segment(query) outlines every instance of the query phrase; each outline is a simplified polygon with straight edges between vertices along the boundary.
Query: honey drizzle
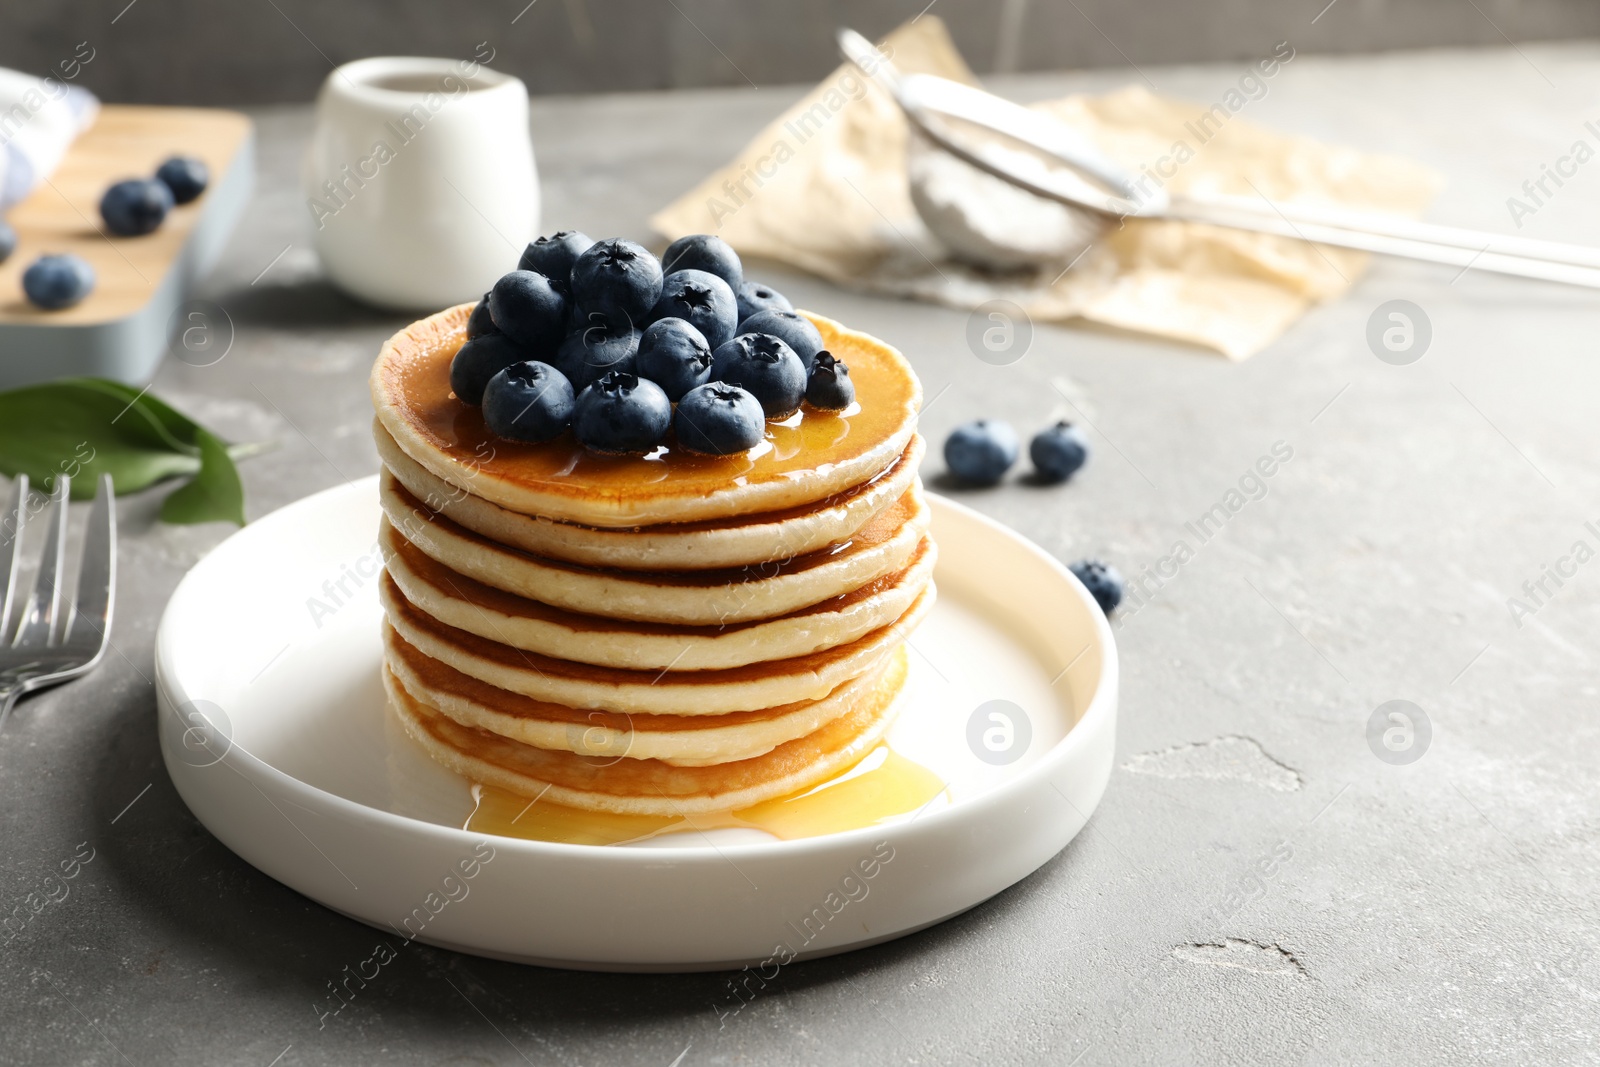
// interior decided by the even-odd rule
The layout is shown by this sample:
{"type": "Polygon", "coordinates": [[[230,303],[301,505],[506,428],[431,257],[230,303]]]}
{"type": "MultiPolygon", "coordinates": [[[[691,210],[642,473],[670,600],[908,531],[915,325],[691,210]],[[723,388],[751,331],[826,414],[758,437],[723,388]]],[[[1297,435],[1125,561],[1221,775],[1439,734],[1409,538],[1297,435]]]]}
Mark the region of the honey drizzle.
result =
{"type": "Polygon", "coordinates": [[[903,430],[912,417],[918,386],[908,367],[877,342],[827,329],[825,338],[849,364],[859,399],[842,413],[807,409],[781,422],[767,423],[764,443],[751,451],[723,457],[699,455],[665,445],[644,456],[606,456],[586,450],[568,432],[547,443],[534,444],[500,439],[487,429],[480,408],[462,404],[450,390],[448,367],[464,338],[465,309],[461,309],[458,326],[435,346],[417,350],[395,368],[394,392],[404,403],[406,419],[438,449],[470,471],[538,490],[572,492],[620,500],[709,493],[727,486],[804,477],[865,454],[903,430]]]}
{"type": "Polygon", "coordinates": [[[946,790],[943,781],[929,769],[881,745],[852,770],[820,786],[735,811],[677,816],[623,815],[583,810],[523,796],[491,786],[473,784],[475,807],[463,826],[469,831],[548,842],[597,845],[618,845],[645,840],[669,832],[731,828],[756,828],[788,841],[875,825],[887,819],[919,810],[946,790]]]}

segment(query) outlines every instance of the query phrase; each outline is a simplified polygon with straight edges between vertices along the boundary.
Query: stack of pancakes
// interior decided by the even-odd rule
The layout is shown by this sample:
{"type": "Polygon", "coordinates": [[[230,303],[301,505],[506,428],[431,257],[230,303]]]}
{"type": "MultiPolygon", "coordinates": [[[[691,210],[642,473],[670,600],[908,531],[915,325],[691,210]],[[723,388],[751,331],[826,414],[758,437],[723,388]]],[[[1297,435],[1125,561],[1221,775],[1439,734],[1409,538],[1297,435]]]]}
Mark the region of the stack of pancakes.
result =
{"type": "Polygon", "coordinates": [[[850,366],[858,403],[844,413],[806,411],[769,429],[767,440],[748,455],[697,457],[670,445],[646,457],[589,454],[567,436],[542,445],[499,440],[449,390],[448,369],[472,306],[463,305],[414,324],[387,342],[372,372],[383,511],[385,679],[394,713],[437,761],[478,782],[585,810],[671,816],[734,810],[810,787],[848,769],[876,746],[892,722],[908,671],[903,640],[932,607],[935,551],[917,471],[924,444],[913,430],[921,388],[905,359],[887,345],[814,316],[827,347],[850,366]]]}

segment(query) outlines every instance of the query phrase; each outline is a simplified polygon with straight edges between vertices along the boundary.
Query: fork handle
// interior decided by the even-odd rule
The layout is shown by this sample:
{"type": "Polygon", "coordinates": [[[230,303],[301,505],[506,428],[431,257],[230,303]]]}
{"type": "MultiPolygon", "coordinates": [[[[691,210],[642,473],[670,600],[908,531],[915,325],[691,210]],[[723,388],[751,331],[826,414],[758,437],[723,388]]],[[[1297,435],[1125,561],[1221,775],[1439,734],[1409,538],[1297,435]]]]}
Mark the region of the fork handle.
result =
{"type": "Polygon", "coordinates": [[[26,687],[18,684],[0,690],[0,732],[3,732],[4,727],[10,716],[12,709],[23,694],[26,687]]]}

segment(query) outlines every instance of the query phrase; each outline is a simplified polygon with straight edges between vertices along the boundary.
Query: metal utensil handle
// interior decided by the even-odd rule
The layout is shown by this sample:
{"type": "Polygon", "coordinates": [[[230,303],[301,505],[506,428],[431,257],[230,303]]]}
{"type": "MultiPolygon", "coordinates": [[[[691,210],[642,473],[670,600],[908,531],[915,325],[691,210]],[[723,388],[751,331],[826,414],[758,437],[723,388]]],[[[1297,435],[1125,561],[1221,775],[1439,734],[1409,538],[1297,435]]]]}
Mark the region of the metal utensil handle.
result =
{"type": "Polygon", "coordinates": [[[1440,244],[1363,230],[1346,229],[1314,222],[1297,222],[1292,218],[1219,209],[1202,201],[1175,199],[1164,218],[1217,225],[1299,239],[1308,242],[1453,266],[1600,289],[1600,269],[1585,266],[1440,244]]]}
{"type": "Polygon", "coordinates": [[[4,729],[14,707],[25,691],[25,686],[20,684],[0,689],[0,732],[4,729]]]}
{"type": "Polygon", "coordinates": [[[1474,253],[1497,254],[1600,269],[1600,249],[1564,243],[1522,238],[1485,231],[1439,225],[1390,214],[1364,211],[1337,206],[1279,202],[1245,197],[1209,194],[1203,197],[1192,195],[1172,198],[1175,204],[1181,201],[1255,216],[1270,215],[1285,216],[1296,222],[1322,225],[1470,250],[1474,253]]]}

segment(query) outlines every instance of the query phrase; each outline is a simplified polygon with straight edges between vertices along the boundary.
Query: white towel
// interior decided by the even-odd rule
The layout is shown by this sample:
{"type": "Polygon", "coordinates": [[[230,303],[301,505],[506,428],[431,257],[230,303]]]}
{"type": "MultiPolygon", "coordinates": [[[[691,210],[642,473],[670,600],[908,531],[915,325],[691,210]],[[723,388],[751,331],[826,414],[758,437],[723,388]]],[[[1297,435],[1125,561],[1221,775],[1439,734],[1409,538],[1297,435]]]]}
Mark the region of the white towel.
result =
{"type": "Polygon", "coordinates": [[[89,91],[53,78],[41,78],[0,67],[0,213],[16,203],[53,172],[73,140],[95,121],[100,101],[89,91]]]}

